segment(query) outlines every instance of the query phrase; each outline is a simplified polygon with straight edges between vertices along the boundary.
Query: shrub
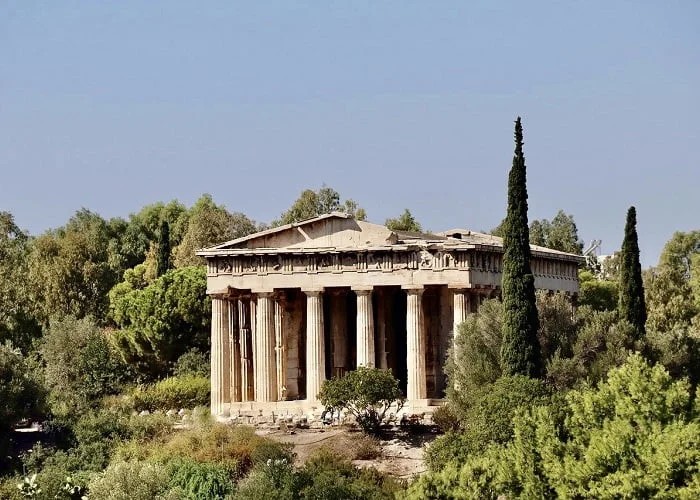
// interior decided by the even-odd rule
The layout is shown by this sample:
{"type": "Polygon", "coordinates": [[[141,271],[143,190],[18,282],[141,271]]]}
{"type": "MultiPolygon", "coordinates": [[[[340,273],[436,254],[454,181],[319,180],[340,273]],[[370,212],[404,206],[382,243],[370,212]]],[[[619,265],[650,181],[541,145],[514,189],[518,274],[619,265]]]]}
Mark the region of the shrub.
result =
{"type": "Polygon", "coordinates": [[[550,391],[542,381],[519,375],[499,378],[495,383],[483,389],[482,394],[466,412],[462,431],[451,432],[435,440],[426,453],[426,461],[431,471],[439,470],[449,462],[462,461],[470,455],[484,451],[491,444],[507,443],[513,436],[512,420],[519,408],[534,405],[544,405],[550,403],[550,391]]]}
{"type": "Polygon", "coordinates": [[[203,463],[188,459],[173,460],[169,465],[170,481],[171,488],[177,488],[186,498],[199,499],[222,499],[234,489],[231,471],[222,465],[213,463],[203,463]]]}
{"type": "Polygon", "coordinates": [[[118,462],[111,465],[103,472],[96,475],[90,482],[88,486],[90,498],[109,500],[153,500],[168,490],[169,484],[169,477],[167,468],[163,465],[138,461],[118,462]]]}
{"type": "Polygon", "coordinates": [[[256,434],[253,428],[245,426],[229,426],[217,423],[213,423],[208,426],[189,429],[166,435],[162,439],[148,442],[131,441],[120,446],[114,457],[120,460],[148,460],[166,464],[174,460],[189,459],[202,463],[216,463],[225,467],[233,477],[237,479],[244,476],[255,464],[264,463],[268,460],[286,459],[291,463],[293,457],[290,445],[275,442],[256,434]]]}
{"type": "Polygon", "coordinates": [[[396,405],[397,412],[402,408],[405,400],[399,388],[398,380],[387,370],[364,367],[360,367],[356,370],[349,372],[343,377],[324,381],[319,395],[319,399],[326,409],[347,410],[354,416],[358,424],[365,432],[373,433],[378,431],[384,420],[386,413],[392,405],[396,405]]]}
{"type": "Polygon", "coordinates": [[[327,450],[321,449],[307,461],[305,465],[296,472],[286,460],[272,461],[256,466],[249,476],[240,483],[236,498],[256,500],[263,498],[279,500],[290,500],[299,498],[324,500],[369,499],[393,499],[402,489],[402,485],[387,476],[369,468],[356,469],[348,460],[341,458],[327,450]]]}
{"type": "Polygon", "coordinates": [[[379,458],[381,455],[380,443],[378,439],[370,436],[363,435],[361,439],[357,439],[354,443],[353,452],[353,460],[371,460],[379,458]]]}
{"type": "Polygon", "coordinates": [[[153,411],[159,409],[163,410],[185,408],[192,408],[196,406],[208,405],[210,400],[210,383],[209,378],[191,375],[176,377],[171,377],[151,385],[137,387],[132,394],[134,407],[138,411],[146,410],[153,411]]]}
{"type": "Polygon", "coordinates": [[[195,348],[179,357],[176,363],[174,371],[174,376],[179,376],[194,375],[208,378],[210,375],[210,360],[208,354],[195,348]]]}
{"type": "Polygon", "coordinates": [[[279,500],[295,500],[299,497],[298,492],[297,477],[291,463],[286,460],[282,459],[260,464],[254,468],[248,476],[239,483],[236,497],[245,500],[256,500],[260,499],[279,500]]]}
{"type": "Polygon", "coordinates": [[[453,404],[449,403],[439,406],[433,413],[433,421],[442,432],[456,431],[460,426],[460,422],[459,415],[453,404]]]}
{"type": "Polygon", "coordinates": [[[496,299],[484,301],[479,307],[478,313],[468,315],[466,320],[458,326],[458,331],[454,346],[450,351],[446,365],[446,371],[449,381],[447,393],[450,401],[455,404],[455,408],[461,416],[477,397],[482,387],[496,381],[501,374],[500,361],[500,353],[502,333],[503,309],[502,303],[496,299]]]}

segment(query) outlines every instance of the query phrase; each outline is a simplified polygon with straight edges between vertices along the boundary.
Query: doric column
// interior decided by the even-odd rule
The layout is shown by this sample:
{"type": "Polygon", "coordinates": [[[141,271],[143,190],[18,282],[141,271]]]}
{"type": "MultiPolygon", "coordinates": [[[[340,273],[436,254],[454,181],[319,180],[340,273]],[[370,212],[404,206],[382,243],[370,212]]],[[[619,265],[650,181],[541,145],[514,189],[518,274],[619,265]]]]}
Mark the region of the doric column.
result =
{"type": "Polygon", "coordinates": [[[230,371],[230,402],[240,402],[242,397],[241,384],[241,364],[240,339],[238,301],[237,299],[227,302],[229,333],[229,349],[230,371]]]}
{"type": "Polygon", "coordinates": [[[256,316],[254,364],[255,370],[255,401],[260,402],[277,401],[277,380],[275,358],[275,306],[272,292],[257,293],[256,316]]]}
{"type": "Polygon", "coordinates": [[[376,325],[377,347],[378,347],[377,354],[377,367],[383,369],[389,369],[388,358],[388,337],[390,333],[390,326],[391,320],[389,312],[390,302],[386,289],[379,288],[376,293],[377,299],[377,315],[378,321],[376,325]]]}
{"type": "Polygon", "coordinates": [[[469,292],[465,289],[454,289],[453,292],[453,341],[456,339],[459,325],[466,320],[468,314],[470,309],[470,301],[469,292]]]}
{"type": "Polygon", "coordinates": [[[374,316],[373,318],[372,295],[372,287],[366,288],[353,288],[357,296],[357,366],[374,367],[375,363],[374,316]]]}
{"type": "Polygon", "coordinates": [[[343,377],[348,367],[348,358],[347,317],[346,291],[342,289],[332,289],[327,297],[330,302],[330,316],[328,320],[330,323],[330,335],[332,346],[332,357],[333,377],[343,377]]]}
{"type": "Polygon", "coordinates": [[[241,399],[245,402],[254,400],[253,381],[252,346],[251,327],[250,298],[239,299],[238,303],[239,319],[239,335],[241,363],[241,399]]]}
{"type": "Polygon", "coordinates": [[[286,346],[287,342],[286,333],[284,329],[284,312],[285,298],[283,292],[275,299],[275,340],[277,395],[277,400],[286,400],[287,372],[287,350],[286,346]]]}
{"type": "Polygon", "coordinates": [[[410,288],[406,289],[407,295],[407,321],[406,325],[407,333],[407,367],[408,371],[407,388],[407,399],[410,401],[427,398],[426,369],[426,351],[424,325],[422,307],[422,301],[423,287],[419,288],[410,288]]]}
{"type": "Polygon", "coordinates": [[[211,345],[211,413],[214,415],[220,415],[227,416],[227,412],[224,408],[224,404],[229,397],[229,368],[228,359],[229,353],[228,338],[228,300],[218,297],[212,297],[211,345]]]}
{"type": "Polygon", "coordinates": [[[316,401],[325,377],[325,357],[324,334],[324,324],[322,294],[322,290],[304,290],[307,297],[306,351],[306,371],[307,385],[306,392],[307,400],[312,401],[316,401]]]}

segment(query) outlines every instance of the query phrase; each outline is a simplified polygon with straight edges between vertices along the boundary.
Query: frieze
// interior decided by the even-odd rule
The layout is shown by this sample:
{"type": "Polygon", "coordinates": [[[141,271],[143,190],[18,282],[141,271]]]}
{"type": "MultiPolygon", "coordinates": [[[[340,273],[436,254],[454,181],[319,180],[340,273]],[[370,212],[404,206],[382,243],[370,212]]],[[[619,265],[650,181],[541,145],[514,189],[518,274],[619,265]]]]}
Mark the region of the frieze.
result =
{"type": "MultiPolygon", "coordinates": [[[[235,275],[281,273],[369,272],[389,272],[405,270],[441,271],[446,270],[465,270],[470,269],[492,273],[501,273],[503,266],[503,254],[479,250],[438,250],[416,249],[409,251],[368,251],[325,253],[237,255],[233,256],[219,256],[207,260],[207,272],[211,274],[230,274],[235,275]]],[[[572,280],[577,279],[578,268],[576,264],[552,259],[534,258],[531,263],[533,273],[538,276],[552,278],[572,280]]]]}

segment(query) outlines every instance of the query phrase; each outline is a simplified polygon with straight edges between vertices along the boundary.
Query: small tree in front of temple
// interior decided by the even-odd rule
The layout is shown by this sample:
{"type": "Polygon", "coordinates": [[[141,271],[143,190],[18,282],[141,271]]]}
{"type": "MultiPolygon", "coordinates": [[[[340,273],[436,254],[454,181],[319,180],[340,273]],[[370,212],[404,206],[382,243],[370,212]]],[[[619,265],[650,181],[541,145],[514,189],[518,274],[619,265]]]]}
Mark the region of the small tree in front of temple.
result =
{"type": "Polygon", "coordinates": [[[365,367],[360,367],[356,370],[349,372],[343,377],[324,381],[320,392],[318,396],[319,400],[327,410],[345,410],[352,414],[363,431],[367,433],[377,433],[381,427],[388,411],[395,404],[397,413],[403,406],[406,401],[399,388],[399,383],[389,370],[365,367]]]}
{"type": "Polygon", "coordinates": [[[535,294],[534,277],[530,265],[530,252],[526,179],[526,169],[523,151],[523,135],[520,117],[515,122],[515,140],[516,144],[512,167],[509,174],[508,191],[508,201],[503,238],[504,255],[503,262],[502,293],[504,309],[503,334],[501,349],[501,362],[504,375],[521,375],[537,377],[542,373],[542,360],[537,335],[539,323],[535,294]]]}

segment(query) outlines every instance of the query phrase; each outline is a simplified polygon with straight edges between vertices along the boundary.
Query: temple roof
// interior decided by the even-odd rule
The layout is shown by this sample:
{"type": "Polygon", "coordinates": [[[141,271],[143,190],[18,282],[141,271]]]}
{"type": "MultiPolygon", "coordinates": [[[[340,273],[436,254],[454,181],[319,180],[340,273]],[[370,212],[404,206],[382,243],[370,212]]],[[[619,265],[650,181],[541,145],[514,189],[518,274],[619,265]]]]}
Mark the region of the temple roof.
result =
{"type": "MultiPolygon", "coordinates": [[[[292,252],[309,252],[394,249],[401,250],[410,247],[442,247],[449,249],[483,248],[502,252],[503,240],[499,237],[466,229],[454,229],[436,234],[419,232],[395,231],[384,226],[354,219],[351,215],[340,212],[333,212],[305,220],[268,229],[200,250],[196,254],[203,256],[227,255],[242,253],[266,253],[271,251],[292,252]]],[[[533,255],[558,259],[582,261],[582,257],[534,245],[530,245],[533,255]]]]}

